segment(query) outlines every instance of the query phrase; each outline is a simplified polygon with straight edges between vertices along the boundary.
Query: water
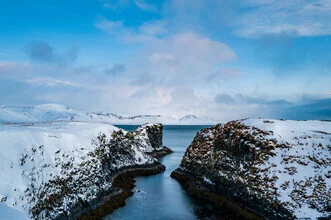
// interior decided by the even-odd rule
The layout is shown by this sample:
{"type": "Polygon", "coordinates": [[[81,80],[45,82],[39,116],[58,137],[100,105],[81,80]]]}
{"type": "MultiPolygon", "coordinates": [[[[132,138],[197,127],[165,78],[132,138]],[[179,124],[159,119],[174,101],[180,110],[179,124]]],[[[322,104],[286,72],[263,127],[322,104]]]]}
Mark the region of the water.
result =
{"type": "MultiPolygon", "coordinates": [[[[178,167],[187,148],[198,131],[206,126],[164,126],[163,137],[163,141],[164,145],[172,149],[175,152],[160,159],[161,163],[166,166],[167,170],[163,173],[152,176],[136,178],[136,186],[134,189],[134,195],[126,200],[126,206],[118,209],[113,213],[105,218],[107,220],[119,219],[123,220],[128,219],[132,219],[136,220],[141,219],[156,219],[181,219],[185,220],[201,218],[206,218],[210,219],[215,211],[215,207],[207,202],[192,198],[187,194],[178,182],[170,177],[171,172],[178,167]]],[[[117,126],[130,131],[134,130],[137,126],[130,126],[117,126]]]]}

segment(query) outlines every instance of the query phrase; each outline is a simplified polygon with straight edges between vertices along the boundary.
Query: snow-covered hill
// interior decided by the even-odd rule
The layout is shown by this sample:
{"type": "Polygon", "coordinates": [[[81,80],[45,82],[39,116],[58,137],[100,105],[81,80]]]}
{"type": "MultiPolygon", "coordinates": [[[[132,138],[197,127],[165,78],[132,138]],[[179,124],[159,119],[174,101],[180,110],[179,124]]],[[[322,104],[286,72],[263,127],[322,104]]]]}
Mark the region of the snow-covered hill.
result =
{"type": "Polygon", "coordinates": [[[11,122],[15,123],[20,122],[36,122],[59,121],[71,121],[94,122],[106,122],[112,124],[132,124],[137,125],[147,123],[161,123],[167,125],[174,125],[178,124],[183,125],[209,125],[217,124],[217,121],[214,121],[208,118],[199,118],[193,115],[185,116],[179,119],[167,116],[159,115],[147,115],[127,116],[123,116],[111,113],[104,113],[102,112],[98,113],[78,111],[68,106],[59,105],[53,104],[48,104],[46,105],[40,105],[32,107],[9,107],[0,105],[0,122],[11,122]]]}
{"type": "Polygon", "coordinates": [[[179,124],[190,125],[212,125],[216,123],[218,123],[217,122],[209,118],[205,117],[198,117],[194,115],[187,115],[179,119],[179,124]]]}
{"type": "Polygon", "coordinates": [[[72,122],[45,122],[44,123],[0,124],[0,219],[17,219],[21,217],[34,218],[45,216],[41,219],[52,219],[56,216],[63,214],[68,215],[80,201],[86,201],[91,205],[94,199],[99,197],[100,192],[107,192],[112,190],[111,178],[122,168],[151,165],[157,163],[156,159],[148,154],[163,149],[162,140],[162,125],[147,124],[142,126],[133,133],[130,133],[108,124],[100,123],[72,122]]]}
{"type": "MultiPolygon", "coordinates": [[[[331,218],[331,121],[291,121],[264,119],[246,119],[221,124],[201,130],[187,150],[180,166],[172,175],[180,180],[188,173],[195,178],[206,184],[210,191],[227,198],[230,204],[234,202],[263,218],[278,219],[288,219],[295,218],[316,219],[320,217],[331,218]]],[[[193,191],[191,186],[190,192],[202,196],[207,195],[193,191]]],[[[228,205],[233,209],[236,205],[228,205]]],[[[241,208],[234,211],[242,212],[241,208]]],[[[211,196],[207,199],[217,198],[211,196]]],[[[220,200],[214,200],[217,204],[220,200]]]]}

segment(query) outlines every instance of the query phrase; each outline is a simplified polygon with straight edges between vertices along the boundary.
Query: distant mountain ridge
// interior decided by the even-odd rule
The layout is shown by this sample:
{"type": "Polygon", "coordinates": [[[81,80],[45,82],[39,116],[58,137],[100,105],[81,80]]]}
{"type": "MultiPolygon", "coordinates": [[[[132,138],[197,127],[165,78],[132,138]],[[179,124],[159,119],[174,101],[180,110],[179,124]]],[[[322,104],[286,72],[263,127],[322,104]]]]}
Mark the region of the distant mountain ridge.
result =
{"type": "Polygon", "coordinates": [[[73,121],[96,122],[102,122],[114,124],[126,124],[131,125],[149,123],[161,123],[167,125],[212,125],[220,122],[204,117],[200,118],[194,115],[187,115],[178,119],[173,117],[161,115],[144,115],[126,116],[105,112],[87,112],[75,110],[70,106],[54,104],[45,104],[31,107],[11,107],[3,105],[0,105],[0,122],[5,123],[16,123],[37,122],[60,121],[73,121]]]}

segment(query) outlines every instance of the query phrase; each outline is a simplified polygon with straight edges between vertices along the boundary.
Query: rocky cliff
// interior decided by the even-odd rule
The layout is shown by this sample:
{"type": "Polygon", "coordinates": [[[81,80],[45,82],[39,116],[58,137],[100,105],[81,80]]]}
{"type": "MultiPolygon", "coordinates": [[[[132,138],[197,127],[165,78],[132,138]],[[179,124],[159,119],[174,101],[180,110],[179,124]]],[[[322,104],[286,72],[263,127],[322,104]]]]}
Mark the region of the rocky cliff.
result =
{"type": "Polygon", "coordinates": [[[1,150],[0,157],[0,176],[2,180],[0,184],[0,201],[11,207],[29,213],[30,217],[36,219],[75,219],[89,216],[89,219],[97,219],[107,214],[124,203],[124,199],[131,195],[131,187],[133,187],[133,176],[140,175],[149,175],[164,171],[165,167],[159,163],[151,154],[156,154],[165,149],[162,145],[162,125],[158,124],[143,125],[133,132],[127,132],[110,125],[94,123],[59,123],[18,124],[4,125],[0,126],[0,143],[7,148],[1,150]]]}
{"type": "Polygon", "coordinates": [[[276,219],[309,218],[331,218],[331,122],[315,121],[290,121],[255,119],[248,119],[229,122],[201,130],[196,136],[186,152],[178,169],[171,176],[181,181],[189,193],[212,201],[219,205],[229,209],[241,217],[252,219],[276,219]]]}

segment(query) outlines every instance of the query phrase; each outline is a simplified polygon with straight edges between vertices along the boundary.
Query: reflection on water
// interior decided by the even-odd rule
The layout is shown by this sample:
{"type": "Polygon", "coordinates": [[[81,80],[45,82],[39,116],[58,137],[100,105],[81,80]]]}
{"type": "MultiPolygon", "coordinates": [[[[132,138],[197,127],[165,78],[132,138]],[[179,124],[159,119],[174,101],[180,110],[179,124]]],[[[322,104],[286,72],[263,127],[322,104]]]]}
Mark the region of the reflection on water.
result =
{"type": "MultiPolygon", "coordinates": [[[[126,206],[118,209],[112,214],[106,217],[107,220],[114,219],[186,219],[195,219],[199,218],[210,219],[215,210],[213,206],[204,201],[200,201],[187,195],[178,182],[170,177],[170,173],[178,167],[187,147],[191,142],[198,131],[206,126],[164,126],[163,141],[164,145],[170,147],[174,152],[174,153],[160,159],[160,162],[166,166],[167,170],[163,173],[152,176],[136,178],[136,186],[134,190],[134,195],[126,200],[126,206]]],[[[127,130],[133,130],[138,126],[117,126],[127,130]]]]}

